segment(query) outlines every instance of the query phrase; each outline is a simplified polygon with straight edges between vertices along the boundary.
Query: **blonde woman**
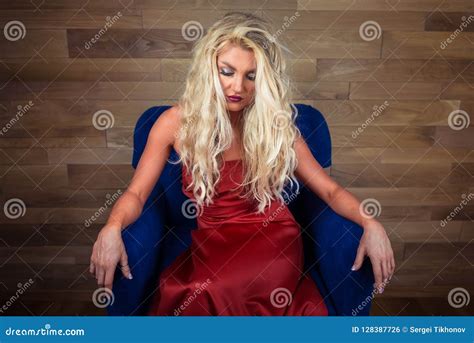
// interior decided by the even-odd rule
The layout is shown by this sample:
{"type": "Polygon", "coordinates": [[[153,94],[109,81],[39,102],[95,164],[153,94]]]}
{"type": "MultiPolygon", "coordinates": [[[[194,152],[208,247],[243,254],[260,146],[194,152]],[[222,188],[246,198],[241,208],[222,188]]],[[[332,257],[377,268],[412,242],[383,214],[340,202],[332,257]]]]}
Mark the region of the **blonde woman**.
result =
{"type": "Polygon", "coordinates": [[[355,269],[361,266],[365,254],[370,257],[379,291],[382,284],[390,279],[395,267],[391,244],[382,225],[374,219],[368,219],[359,212],[359,201],[330,178],[313,156],[296,126],[290,100],[290,85],[281,46],[272,36],[267,22],[256,16],[233,11],[215,23],[195,46],[184,93],[179,102],[160,116],[150,132],[146,146],[130,185],[115,205],[93,248],[90,271],[96,276],[99,285],[111,288],[115,269],[119,262],[123,275],[132,279],[120,231],[138,219],[144,204],[164,167],[172,148],[178,153],[182,169],[183,191],[198,207],[197,228],[192,231],[192,245],[161,273],[149,315],[203,315],[329,315],[315,282],[303,273],[303,249],[300,227],[285,204],[288,186],[296,193],[299,188],[297,178],[341,215],[362,226],[364,230],[355,263],[355,269]],[[290,300],[282,307],[280,296],[290,300]]]}

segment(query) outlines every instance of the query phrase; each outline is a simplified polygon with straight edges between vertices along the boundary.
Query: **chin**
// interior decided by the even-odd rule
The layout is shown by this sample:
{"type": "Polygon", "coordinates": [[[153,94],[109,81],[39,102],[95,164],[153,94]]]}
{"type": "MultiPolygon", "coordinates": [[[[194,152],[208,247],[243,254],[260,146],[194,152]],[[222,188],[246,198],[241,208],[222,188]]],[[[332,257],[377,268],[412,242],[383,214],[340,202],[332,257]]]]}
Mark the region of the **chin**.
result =
{"type": "Polygon", "coordinates": [[[228,103],[227,106],[227,108],[229,111],[236,112],[243,110],[245,107],[245,105],[230,103],[228,103]]]}

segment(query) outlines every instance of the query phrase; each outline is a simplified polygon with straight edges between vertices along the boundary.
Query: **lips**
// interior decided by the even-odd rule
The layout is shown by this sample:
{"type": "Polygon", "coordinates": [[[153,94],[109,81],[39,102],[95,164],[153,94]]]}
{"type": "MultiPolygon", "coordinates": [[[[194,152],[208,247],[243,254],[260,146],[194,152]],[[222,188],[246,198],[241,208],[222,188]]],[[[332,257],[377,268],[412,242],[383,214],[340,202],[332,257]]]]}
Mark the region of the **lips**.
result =
{"type": "Polygon", "coordinates": [[[242,100],[243,99],[239,96],[227,96],[228,99],[233,102],[238,102],[242,100]]]}

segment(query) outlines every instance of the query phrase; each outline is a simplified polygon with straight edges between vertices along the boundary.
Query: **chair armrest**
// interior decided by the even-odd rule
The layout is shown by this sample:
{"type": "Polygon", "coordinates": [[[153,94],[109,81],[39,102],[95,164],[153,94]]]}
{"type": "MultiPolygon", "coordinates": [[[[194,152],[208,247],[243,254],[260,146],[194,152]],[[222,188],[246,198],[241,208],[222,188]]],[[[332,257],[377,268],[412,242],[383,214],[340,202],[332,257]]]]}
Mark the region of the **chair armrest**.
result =
{"type": "Polygon", "coordinates": [[[114,277],[113,287],[114,301],[107,309],[108,315],[144,315],[147,310],[153,294],[157,285],[156,283],[159,275],[159,262],[160,246],[165,233],[165,202],[163,201],[161,185],[158,183],[145,204],[141,215],[137,221],[130,225],[122,231],[122,236],[128,257],[128,262],[133,276],[133,280],[128,280],[123,276],[119,267],[117,267],[114,277]]]}
{"type": "Polygon", "coordinates": [[[305,252],[310,255],[307,260],[311,275],[318,285],[328,307],[329,315],[369,315],[371,302],[374,295],[373,290],[374,278],[370,259],[366,258],[361,268],[357,271],[352,271],[351,268],[354,262],[363,229],[358,225],[333,211],[329,206],[306,188],[302,189],[300,205],[304,207],[303,211],[305,218],[301,221],[306,224],[302,225],[305,245],[305,252]]]}

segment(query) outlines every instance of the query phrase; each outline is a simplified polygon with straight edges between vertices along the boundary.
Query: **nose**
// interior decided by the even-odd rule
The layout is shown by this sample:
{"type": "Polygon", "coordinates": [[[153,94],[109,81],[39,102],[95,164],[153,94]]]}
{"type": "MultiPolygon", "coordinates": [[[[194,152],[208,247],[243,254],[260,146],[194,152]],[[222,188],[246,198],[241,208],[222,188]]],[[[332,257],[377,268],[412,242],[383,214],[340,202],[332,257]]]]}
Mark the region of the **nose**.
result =
{"type": "Polygon", "coordinates": [[[243,76],[237,76],[234,78],[233,87],[232,86],[234,93],[241,93],[243,89],[243,82],[244,84],[243,76]]]}

